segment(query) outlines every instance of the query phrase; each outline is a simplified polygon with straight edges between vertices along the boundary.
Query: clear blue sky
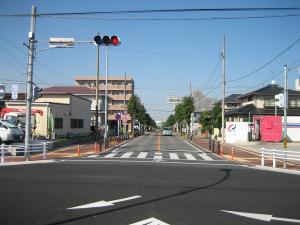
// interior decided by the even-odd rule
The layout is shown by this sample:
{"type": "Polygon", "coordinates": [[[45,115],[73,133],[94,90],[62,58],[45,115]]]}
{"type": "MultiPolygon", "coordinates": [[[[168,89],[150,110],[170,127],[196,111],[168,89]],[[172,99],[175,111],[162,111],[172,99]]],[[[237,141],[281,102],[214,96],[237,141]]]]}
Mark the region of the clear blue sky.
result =
{"type": "MultiPolygon", "coordinates": [[[[120,36],[123,45],[109,49],[109,75],[116,76],[122,76],[126,73],[134,78],[136,85],[136,94],[140,96],[150,115],[155,119],[165,119],[170,113],[171,109],[166,100],[168,95],[189,95],[189,82],[191,81],[193,90],[201,90],[210,97],[220,98],[221,88],[215,88],[221,81],[221,65],[219,61],[223,43],[223,35],[226,34],[226,80],[230,80],[240,77],[253,71],[269,61],[300,38],[300,16],[274,18],[254,19],[216,20],[186,20],[180,21],[172,19],[188,18],[245,17],[275,15],[300,14],[300,10],[296,11],[248,12],[212,12],[129,14],[81,16],[69,18],[37,17],[36,36],[39,50],[48,46],[41,41],[47,41],[49,37],[73,37],[77,40],[92,40],[96,33],[120,36]],[[167,19],[171,20],[140,20],[143,19],[167,19]]],[[[200,1],[188,0],[150,0],[89,1],[79,0],[70,1],[62,0],[41,1],[25,0],[0,0],[0,14],[11,14],[30,13],[32,4],[37,5],[37,13],[74,12],[113,11],[159,9],[215,8],[261,7],[300,7],[300,1],[296,0],[234,0],[204,0],[200,1]]],[[[95,47],[90,45],[81,45],[71,49],[55,49],[38,53],[34,70],[34,82],[44,87],[56,85],[74,85],[74,76],[92,76],[96,74],[95,47]]],[[[21,44],[27,41],[30,22],[30,17],[0,17],[0,82],[6,84],[8,90],[11,85],[8,81],[26,81],[27,49],[21,44]]],[[[226,94],[241,93],[246,90],[253,90],[271,82],[274,70],[276,83],[283,85],[283,64],[295,66],[300,63],[300,42],[296,45],[272,63],[260,71],[245,79],[227,83],[226,94]]],[[[289,87],[293,89],[295,80],[299,75],[299,70],[296,68],[289,73],[289,87]]],[[[101,52],[101,75],[105,75],[104,62],[104,48],[101,52]]]]}

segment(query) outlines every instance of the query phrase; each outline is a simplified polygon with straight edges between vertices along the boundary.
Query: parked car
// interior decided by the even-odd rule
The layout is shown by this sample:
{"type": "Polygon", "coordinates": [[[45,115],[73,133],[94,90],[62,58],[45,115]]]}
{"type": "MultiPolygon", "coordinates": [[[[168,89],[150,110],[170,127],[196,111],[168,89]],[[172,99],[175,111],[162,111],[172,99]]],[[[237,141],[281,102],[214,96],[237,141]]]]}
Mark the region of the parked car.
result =
{"type": "Polygon", "coordinates": [[[23,130],[20,128],[12,124],[11,124],[5,120],[0,120],[0,142],[8,142],[21,141],[23,140],[25,136],[23,130]]]}
{"type": "Polygon", "coordinates": [[[172,136],[172,129],[167,127],[166,127],[164,128],[163,129],[163,133],[162,131],[163,136],[172,136]]]}

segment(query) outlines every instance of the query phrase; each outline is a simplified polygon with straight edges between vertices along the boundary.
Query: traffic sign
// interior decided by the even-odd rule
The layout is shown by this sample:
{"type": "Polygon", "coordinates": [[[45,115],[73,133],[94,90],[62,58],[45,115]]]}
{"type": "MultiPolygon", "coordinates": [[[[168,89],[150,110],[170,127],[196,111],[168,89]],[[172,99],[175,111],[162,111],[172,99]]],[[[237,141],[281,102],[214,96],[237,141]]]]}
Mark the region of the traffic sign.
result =
{"type": "Polygon", "coordinates": [[[116,115],[115,113],[115,119],[117,120],[121,120],[121,116],[118,112],[116,115]]]}

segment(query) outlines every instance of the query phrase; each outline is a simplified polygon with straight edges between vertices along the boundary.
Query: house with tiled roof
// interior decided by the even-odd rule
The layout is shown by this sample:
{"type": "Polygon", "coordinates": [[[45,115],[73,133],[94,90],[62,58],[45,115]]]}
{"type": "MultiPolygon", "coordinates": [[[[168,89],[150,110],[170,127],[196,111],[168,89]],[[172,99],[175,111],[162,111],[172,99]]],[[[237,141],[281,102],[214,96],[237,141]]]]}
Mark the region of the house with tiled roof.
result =
{"type": "MultiPolygon", "coordinates": [[[[252,121],[253,115],[277,115],[282,116],[284,113],[282,108],[275,107],[275,95],[283,93],[284,89],[276,84],[271,84],[264,87],[248,93],[238,96],[237,98],[240,103],[240,106],[232,109],[226,112],[225,113],[226,120],[229,121],[241,122],[252,121]]],[[[289,88],[288,93],[288,105],[287,116],[300,116],[300,91],[290,90],[289,88]]]]}

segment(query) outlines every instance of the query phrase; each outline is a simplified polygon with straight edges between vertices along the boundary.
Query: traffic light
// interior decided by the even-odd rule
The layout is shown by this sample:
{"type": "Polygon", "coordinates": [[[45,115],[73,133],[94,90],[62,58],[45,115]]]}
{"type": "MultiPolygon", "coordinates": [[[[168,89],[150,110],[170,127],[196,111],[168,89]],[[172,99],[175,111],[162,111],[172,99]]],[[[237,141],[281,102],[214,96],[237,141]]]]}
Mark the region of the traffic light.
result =
{"type": "Polygon", "coordinates": [[[281,108],[284,107],[284,94],[282,93],[275,95],[275,105],[281,108]]]}
{"type": "Polygon", "coordinates": [[[41,93],[43,89],[37,86],[33,86],[33,90],[32,99],[37,99],[41,97],[42,95],[42,93],[41,93]]]}
{"type": "Polygon", "coordinates": [[[117,46],[121,44],[121,42],[118,36],[104,36],[96,35],[94,38],[94,43],[97,45],[113,46],[117,46]]]}

